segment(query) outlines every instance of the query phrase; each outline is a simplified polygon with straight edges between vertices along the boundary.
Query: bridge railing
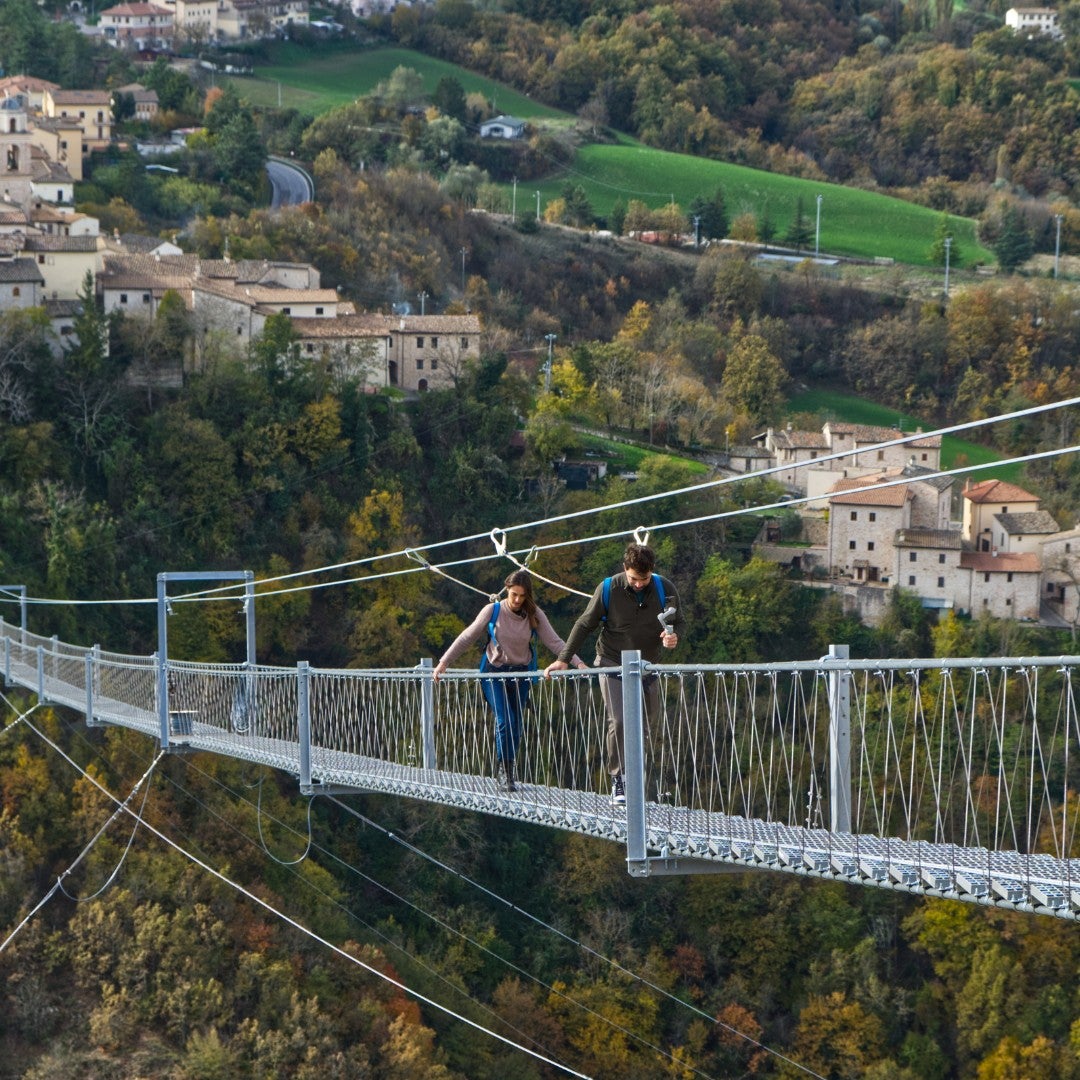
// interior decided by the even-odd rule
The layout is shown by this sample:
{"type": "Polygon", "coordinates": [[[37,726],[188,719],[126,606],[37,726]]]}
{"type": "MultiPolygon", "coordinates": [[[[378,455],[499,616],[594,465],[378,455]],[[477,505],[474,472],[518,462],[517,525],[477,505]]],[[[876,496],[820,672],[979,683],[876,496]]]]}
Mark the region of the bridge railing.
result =
{"type": "MultiPolygon", "coordinates": [[[[677,829],[706,845],[727,842],[710,832],[721,819],[738,819],[777,829],[792,828],[1070,860],[1080,848],[1080,710],[1075,688],[1080,656],[994,659],[822,661],[780,664],[645,666],[659,680],[661,709],[643,733],[644,819],[650,836],[677,829]],[[838,677],[844,686],[843,709],[835,690],[838,677]]],[[[495,793],[495,726],[475,671],[450,671],[435,684],[429,667],[362,671],[167,662],[169,741],[264,762],[291,772],[308,785],[378,786],[432,798],[466,799],[495,793]]],[[[573,808],[609,790],[605,746],[606,720],[595,671],[566,673],[548,680],[529,673],[499,676],[528,684],[528,704],[517,760],[520,799],[541,799],[573,808]]],[[[101,722],[123,724],[160,738],[158,660],[73,646],[0,622],[4,678],[101,722]]]]}

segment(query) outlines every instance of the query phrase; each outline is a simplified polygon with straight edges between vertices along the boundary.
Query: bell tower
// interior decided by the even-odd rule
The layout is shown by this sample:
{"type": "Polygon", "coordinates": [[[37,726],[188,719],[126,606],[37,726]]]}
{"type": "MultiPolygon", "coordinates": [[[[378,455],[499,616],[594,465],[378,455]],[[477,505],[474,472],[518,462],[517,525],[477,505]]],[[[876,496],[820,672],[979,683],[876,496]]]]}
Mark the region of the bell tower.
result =
{"type": "Polygon", "coordinates": [[[28,124],[28,109],[27,100],[21,93],[0,98],[0,197],[4,202],[24,207],[30,204],[32,197],[31,135],[28,124]]]}

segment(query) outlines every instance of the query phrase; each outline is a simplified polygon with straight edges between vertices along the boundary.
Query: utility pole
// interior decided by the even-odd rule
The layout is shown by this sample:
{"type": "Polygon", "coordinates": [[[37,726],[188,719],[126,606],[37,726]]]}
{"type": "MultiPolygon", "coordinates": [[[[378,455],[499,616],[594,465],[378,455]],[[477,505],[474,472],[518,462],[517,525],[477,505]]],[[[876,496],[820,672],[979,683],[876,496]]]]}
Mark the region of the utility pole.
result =
{"type": "Polygon", "coordinates": [[[694,227],[694,236],[695,250],[699,248],[700,244],[700,223],[701,219],[699,215],[695,215],[693,219],[694,227]]]}
{"type": "Polygon", "coordinates": [[[540,205],[541,193],[538,189],[535,193],[536,199],[536,221],[539,222],[540,220],[540,205]]]}
{"type": "Polygon", "coordinates": [[[820,247],[820,232],[821,210],[823,195],[816,195],[816,220],[815,243],[815,258],[818,258],[820,247]]]}
{"type": "Polygon", "coordinates": [[[425,315],[425,302],[428,295],[425,290],[417,294],[421,304],[421,316],[425,315]]]}
{"type": "Polygon", "coordinates": [[[463,247],[460,249],[461,259],[461,290],[464,297],[465,289],[466,261],[467,249],[463,247]]]}
{"type": "Polygon", "coordinates": [[[944,292],[944,297],[947,302],[949,295],[949,279],[952,236],[947,236],[944,238],[945,252],[945,269],[944,292]]]}
{"type": "Polygon", "coordinates": [[[548,343],[548,356],[545,368],[545,393],[550,392],[553,362],[553,347],[557,336],[554,332],[545,335],[545,339],[548,343]]]}
{"type": "Polygon", "coordinates": [[[512,223],[516,223],[516,192],[518,180],[515,174],[513,178],[512,212],[512,223]]]}
{"type": "Polygon", "coordinates": [[[1054,275],[1055,281],[1059,276],[1060,246],[1061,230],[1063,214],[1055,214],[1056,232],[1054,270],[1054,275]]]}

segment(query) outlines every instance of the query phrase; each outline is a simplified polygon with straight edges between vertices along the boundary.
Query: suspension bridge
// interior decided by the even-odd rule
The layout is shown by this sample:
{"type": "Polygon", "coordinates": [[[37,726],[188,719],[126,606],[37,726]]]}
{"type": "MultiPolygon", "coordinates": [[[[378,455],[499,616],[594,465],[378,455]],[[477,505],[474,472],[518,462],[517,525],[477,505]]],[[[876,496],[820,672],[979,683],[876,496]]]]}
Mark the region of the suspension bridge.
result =
{"type": "Polygon", "coordinates": [[[431,660],[401,669],[341,670],[257,665],[254,659],[254,603],[248,604],[248,659],[237,664],[204,664],[168,658],[165,578],[159,577],[159,649],[149,656],[122,655],[34,634],[0,619],[3,680],[37,695],[38,702],[78,710],[90,726],[116,725],[141,732],[172,752],[206,751],[270,767],[296,777],[302,795],[382,792],[568,830],[626,845],[628,872],[636,877],[765,869],[1072,919],[1080,918],[1080,859],[1070,858],[1078,842],[1080,733],[1073,673],[1080,673],[1080,656],[856,661],[839,645],[817,662],[734,665],[649,665],[632,652],[622,658],[627,770],[626,806],[611,804],[603,756],[605,720],[596,671],[495,676],[531,680],[529,707],[518,758],[519,790],[508,794],[496,784],[493,724],[475,672],[452,670],[436,683],[431,660]],[[642,720],[642,681],[659,679],[662,713],[651,725],[642,720]]]}

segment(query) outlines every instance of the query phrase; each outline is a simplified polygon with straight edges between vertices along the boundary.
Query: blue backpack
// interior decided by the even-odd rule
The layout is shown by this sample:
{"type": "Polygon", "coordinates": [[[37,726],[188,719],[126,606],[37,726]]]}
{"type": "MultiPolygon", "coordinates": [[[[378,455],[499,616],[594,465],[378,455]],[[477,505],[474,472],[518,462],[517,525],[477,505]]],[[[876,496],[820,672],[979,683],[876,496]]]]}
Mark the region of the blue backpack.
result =
{"type": "MultiPolygon", "coordinates": [[[[604,579],[602,589],[603,614],[601,616],[601,622],[606,624],[611,592],[612,577],[609,576],[604,579]]],[[[656,587],[660,603],[661,612],[666,609],[666,594],[662,579],[658,574],[653,573],[652,577],[656,587]]]]}

